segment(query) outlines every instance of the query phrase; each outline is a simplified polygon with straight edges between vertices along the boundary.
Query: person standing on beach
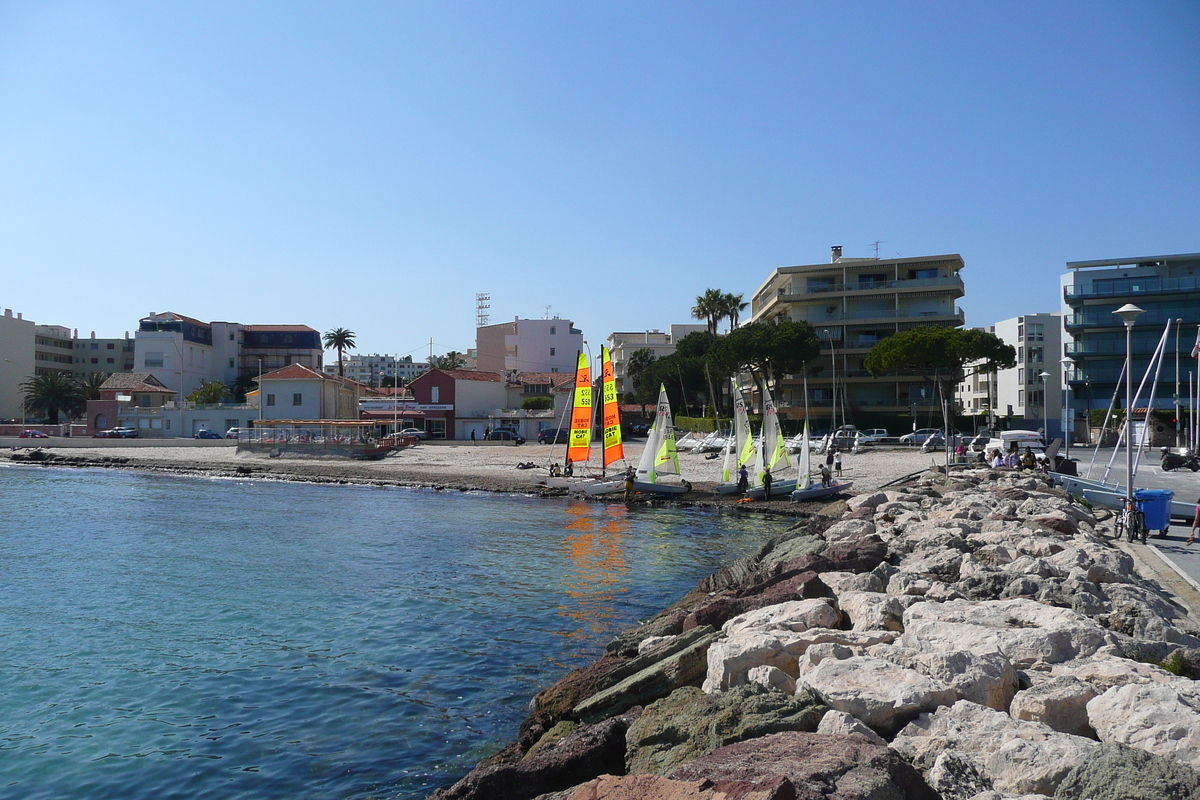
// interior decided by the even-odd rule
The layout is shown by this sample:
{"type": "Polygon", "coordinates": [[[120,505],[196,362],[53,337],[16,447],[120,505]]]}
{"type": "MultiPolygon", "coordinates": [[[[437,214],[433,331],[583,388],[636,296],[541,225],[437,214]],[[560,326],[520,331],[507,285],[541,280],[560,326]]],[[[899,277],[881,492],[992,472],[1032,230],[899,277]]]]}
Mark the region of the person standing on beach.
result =
{"type": "Polygon", "coordinates": [[[834,449],[831,443],[827,450],[826,454],[825,463],[827,467],[832,468],[834,461],[834,449]]]}
{"type": "Polygon", "coordinates": [[[473,445],[476,443],[476,430],[472,427],[470,434],[470,439],[473,445]]]}
{"type": "Polygon", "coordinates": [[[764,467],[764,470],[762,478],[762,483],[764,488],[765,498],[767,500],[771,499],[771,487],[773,480],[769,467],[764,467]]]}
{"type": "Polygon", "coordinates": [[[623,484],[624,492],[624,500],[628,501],[632,499],[634,495],[634,485],[635,473],[632,466],[628,466],[625,471],[623,484]]]}
{"type": "Polygon", "coordinates": [[[841,478],[842,472],[842,452],[838,449],[834,454],[834,470],[837,476],[841,478]]]}
{"type": "Polygon", "coordinates": [[[744,464],[739,467],[737,485],[739,494],[745,494],[748,489],[748,470],[744,464]]]}

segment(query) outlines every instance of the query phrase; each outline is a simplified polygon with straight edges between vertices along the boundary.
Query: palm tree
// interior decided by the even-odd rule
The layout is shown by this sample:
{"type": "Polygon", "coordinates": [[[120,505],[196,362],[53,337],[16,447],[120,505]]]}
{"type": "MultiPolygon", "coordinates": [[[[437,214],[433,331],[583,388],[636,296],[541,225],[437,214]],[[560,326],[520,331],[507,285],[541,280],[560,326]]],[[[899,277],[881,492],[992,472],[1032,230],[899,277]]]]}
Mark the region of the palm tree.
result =
{"type": "Polygon", "coordinates": [[[194,390],[187,396],[187,400],[199,404],[217,405],[221,403],[225,396],[231,393],[230,387],[219,381],[204,380],[199,387],[194,390]]]}
{"type": "Polygon", "coordinates": [[[106,375],[102,373],[89,373],[80,383],[83,396],[85,401],[90,400],[97,400],[101,399],[100,388],[107,379],[106,375]]]}
{"type": "Polygon", "coordinates": [[[706,321],[709,333],[715,336],[719,322],[727,315],[725,307],[725,294],[718,289],[707,289],[704,294],[696,298],[696,303],[691,312],[694,318],[706,321]]]}
{"type": "Polygon", "coordinates": [[[344,328],[337,328],[324,334],[323,339],[324,348],[336,350],[338,357],[338,363],[339,377],[344,377],[343,351],[355,349],[356,345],[354,332],[344,328]]]}
{"type": "Polygon", "coordinates": [[[50,372],[42,375],[36,375],[19,385],[24,395],[24,409],[35,415],[44,415],[48,417],[49,424],[56,425],[59,421],[60,410],[69,418],[79,416],[86,411],[86,403],[81,384],[65,373],[57,372],[50,372]]]}
{"type": "Polygon", "coordinates": [[[448,351],[444,356],[437,357],[435,367],[446,370],[453,370],[465,365],[466,361],[462,354],[454,350],[448,351]]]}
{"type": "Polygon", "coordinates": [[[725,311],[725,315],[730,321],[730,329],[731,331],[737,328],[741,312],[747,308],[748,303],[743,302],[743,294],[737,294],[727,293],[723,295],[723,303],[725,311]]]}

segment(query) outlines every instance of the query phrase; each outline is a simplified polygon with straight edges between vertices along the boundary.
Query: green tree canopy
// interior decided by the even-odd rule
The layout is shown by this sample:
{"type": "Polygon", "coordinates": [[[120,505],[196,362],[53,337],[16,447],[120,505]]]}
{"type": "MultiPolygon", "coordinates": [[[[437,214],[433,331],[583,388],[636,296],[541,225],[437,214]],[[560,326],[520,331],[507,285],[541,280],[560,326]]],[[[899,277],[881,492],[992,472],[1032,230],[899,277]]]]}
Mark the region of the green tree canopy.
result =
{"type": "Polygon", "coordinates": [[[80,381],[81,391],[84,400],[97,400],[101,399],[100,388],[107,379],[106,375],[102,373],[90,373],[80,381]]]}
{"type": "Polygon", "coordinates": [[[232,390],[225,384],[219,381],[212,381],[204,380],[201,385],[190,393],[186,399],[191,402],[199,404],[220,404],[226,396],[232,394],[232,390]]]}
{"type": "Polygon", "coordinates": [[[864,359],[864,366],[875,378],[887,374],[918,375],[940,389],[944,398],[953,397],[954,387],[963,377],[965,364],[974,361],[981,361],[980,372],[987,372],[1014,367],[1016,363],[1016,349],[993,334],[979,330],[931,326],[924,326],[899,332],[885,338],[875,345],[864,359]]]}
{"type": "Polygon", "coordinates": [[[727,308],[726,295],[718,289],[706,289],[704,294],[696,297],[696,304],[691,311],[693,318],[706,321],[709,334],[716,335],[720,320],[727,316],[727,308]]]}
{"type": "Polygon", "coordinates": [[[45,416],[50,424],[58,424],[60,411],[68,418],[82,416],[86,410],[86,401],[81,384],[65,373],[57,372],[48,373],[34,376],[19,385],[23,395],[23,407],[30,413],[36,416],[45,416]]]}
{"type": "Polygon", "coordinates": [[[632,396],[636,402],[643,406],[643,415],[645,411],[645,405],[656,401],[652,394],[657,392],[657,384],[651,386],[651,381],[647,380],[650,371],[657,358],[652,350],[648,348],[641,348],[631,353],[625,367],[625,382],[627,390],[627,394],[632,396]]]}
{"type": "Polygon", "coordinates": [[[553,401],[552,397],[539,395],[525,398],[521,404],[521,409],[532,410],[547,410],[553,408],[553,401]]]}
{"type": "Polygon", "coordinates": [[[715,377],[726,378],[742,370],[748,370],[771,383],[776,383],[786,375],[799,373],[807,362],[817,357],[820,352],[819,338],[813,326],[807,322],[784,319],[756,322],[745,325],[716,340],[708,354],[708,361],[715,377]]]}
{"type": "Polygon", "coordinates": [[[465,357],[457,351],[451,350],[444,355],[436,358],[435,366],[440,369],[451,370],[458,369],[466,364],[465,357]]]}
{"type": "Polygon", "coordinates": [[[738,326],[741,312],[747,308],[748,304],[743,301],[743,294],[737,294],[727,293],[723,295],[724,316],[730,320],[730,331],[735,330],[738,326]]]}
{"type": "Polygon", "coordinates": [[[340,327],[327,332],[323,336],[323,348],[336,350],[338,358],[339,377],[344,377],[343,351],[355,349],[356,345],[354,332],[340,327]]]}

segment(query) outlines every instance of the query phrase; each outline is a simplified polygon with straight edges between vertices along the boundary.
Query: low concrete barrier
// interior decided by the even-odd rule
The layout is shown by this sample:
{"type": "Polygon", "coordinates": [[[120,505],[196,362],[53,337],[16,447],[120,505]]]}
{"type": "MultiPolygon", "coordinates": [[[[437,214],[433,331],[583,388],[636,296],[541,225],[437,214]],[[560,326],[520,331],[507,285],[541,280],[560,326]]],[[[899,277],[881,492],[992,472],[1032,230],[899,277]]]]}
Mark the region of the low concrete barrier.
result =
{"type": "Polygon", "coordinates": [[[0,437],[0,447],[72,449],[89,448],[113,448],[196,447],[225,447],[232,448],[236,446],[236,440],[230,439],[211,440],[183,438],[163,439],[118,439],[79,437],[52,437],[44,439],[26,439],[15,437],[0,437]]]}

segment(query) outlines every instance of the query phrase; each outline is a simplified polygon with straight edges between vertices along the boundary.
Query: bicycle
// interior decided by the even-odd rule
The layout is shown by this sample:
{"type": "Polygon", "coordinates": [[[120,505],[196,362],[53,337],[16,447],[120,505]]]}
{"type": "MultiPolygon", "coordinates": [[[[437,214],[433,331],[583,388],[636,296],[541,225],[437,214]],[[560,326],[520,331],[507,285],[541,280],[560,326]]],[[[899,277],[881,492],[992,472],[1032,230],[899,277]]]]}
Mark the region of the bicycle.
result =
{"type": "Polygon", "coordinates": [[[1124,531],[1129,542],[1134,543],[1140,539],[1141,543],[1146,544],[1148,540],[1148,530],[1146,526],[1144,513],[1138,506],[1134,505],[1124,508],[1116,524],[1116,536],[1119,541],[1124,531]]]}

